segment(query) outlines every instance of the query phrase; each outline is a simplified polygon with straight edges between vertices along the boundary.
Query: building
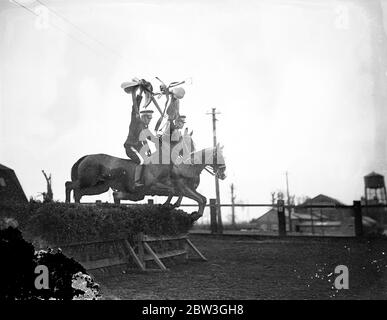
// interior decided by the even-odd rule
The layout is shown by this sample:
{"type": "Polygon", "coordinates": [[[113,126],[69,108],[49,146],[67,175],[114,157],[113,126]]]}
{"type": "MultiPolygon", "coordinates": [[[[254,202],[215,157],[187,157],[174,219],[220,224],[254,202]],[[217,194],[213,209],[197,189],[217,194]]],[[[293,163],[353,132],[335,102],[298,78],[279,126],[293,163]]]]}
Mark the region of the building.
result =
{"type": "Polygon", "coordinates": [[[320,207],[329,206],[343,206],[344,204],[338,200],[334,198],[321,194],[320,194],[313,198],[307,199],[304,203],[300,204],[300,208],[297,209],[297,212],[308,214],[310,215],[311,213],[317,216],[322,215],[326,216],[328,220],[337,221],[341,221],[348,217],[352,216],[352,210],[348,208],[302,208],[302,206],[322,206],[320,207]]]}
{"type": "MultiPolygon", "coordinates": [[[[336,205],[344,205],[340,201],[322,194],[321,194],[311,199],[308,199],[297,208],[292,210],[291,215],[292,231],[298,233],[327,235],[330,234],[349,234],[353,233],[353,225],[352,210],[345,208],[302,208],[302,206],[306,206],[313,205],[317,206],[336,205]]],[[[250,222],[257,230],[268,232],[278,232],[278,215],[277,208],[273,208],[258,218],[254,219],[250,222]]],[[[286,228],[289,232],[288,217],[288,211],[285,209],[286,223],[286,228]]]]}
{"type": "Polygon", "coordinates": [[[11,200],[18,202],[28,202],[27,198],[14,171],[6,166],[0,164],[0,202],[11,200]]]}
{"type": "Polygon", "coordinates": [[[249,223],[253,225],[255,229],[257,229],[261,231],[278,231],[278,213],[276,208],[273,208],[258,218],[251,220],[249,223]]]}

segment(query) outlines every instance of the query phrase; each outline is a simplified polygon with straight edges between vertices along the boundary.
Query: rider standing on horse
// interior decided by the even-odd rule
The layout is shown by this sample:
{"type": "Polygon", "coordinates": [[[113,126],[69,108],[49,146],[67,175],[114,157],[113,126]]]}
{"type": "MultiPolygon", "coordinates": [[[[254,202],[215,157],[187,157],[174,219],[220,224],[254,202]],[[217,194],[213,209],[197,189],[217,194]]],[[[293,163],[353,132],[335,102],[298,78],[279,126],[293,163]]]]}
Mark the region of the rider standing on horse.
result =
{"type": "MultiPolygon", "coordinates": [[[[135,170],[134,177],[135,182],[134,187],[140,187],[144,184],[141,183],[142,173],[142,166],[144,163],[144,159],[141,153],[143,149],[147,144],[147,139],[140,139],[140,136],[145,132],[150,133],[148,127],[150,122],[152,118],[153,110],[144,110],[139,113],[139,107],[142,100],[142,94],[136,95],[137,88],[133,85],[133,82],[126,82],[120,86],[128,93],[132,93],[133,101],[131,116],[131,120],[129,128],[129,133],[125,142],[124,145],[125,150],[128,157],[137,164],[141,165],[140,170],[135,170]]],[[[151,83],[147,83],[150,88],[151,91],[151,83]]]]}
{"type": "Polygon", "coordinates": [[[179,100],[183,98],[185,94],[185,90],[184,89],[180,87],[176,87],[176,88],[171,89],[171,101],[166,111],[166,112],[168,116],[168,124],[166,129],[165,130],[166,134],[172,135],[172,134],[176,127],[178,119],[180,119],[180,102],[179,100]]]}
{"type": "Polygon", "coordinates": [[[142,156],[140,150],[147,144],[147,140],[140,140],[141,133],[148,129],[148,126],[152,118],[153,110],[145,110],[138,113],[136,112],[134,106],[133,108],[131,118],[131,122],[129,128],[129,133],[124,145],[126,152],[127,156],[131,159],[137,164],[144,164],[143,154],[142,156]]]}

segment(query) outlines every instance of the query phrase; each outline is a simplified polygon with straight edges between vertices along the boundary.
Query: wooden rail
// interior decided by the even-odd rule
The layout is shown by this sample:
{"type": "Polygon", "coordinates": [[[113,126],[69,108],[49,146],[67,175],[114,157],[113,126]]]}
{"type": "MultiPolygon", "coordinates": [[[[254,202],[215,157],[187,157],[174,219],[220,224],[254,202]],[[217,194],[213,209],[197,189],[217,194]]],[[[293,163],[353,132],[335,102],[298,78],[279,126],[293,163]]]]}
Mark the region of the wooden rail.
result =
{"type": "Polygon", "coordinates": [[[154,271],[156,270],[167,271],[168,269],[162,259],[171,258],[179,256],[184,256],[184,260],[187,262],[190,248],[202,261],[208,261],[203,255],[189,239],[188,234],[184,234],[176,236],[162,236],[158,237],[139,234],[130,240],[126,239],[120,239],[101,241],[80,242],[53,246],[61,249],[67,255],[73,258],[83,265],[87,271],[122,265],[128,265],[131,261],[142,271],[154,271]],[[93,252],[99,251],[98,246],[108,246],[109,252],[113,249],[115,256],[96,259],[92,259],[93,252]],[[159,269],[147,268],[147,262],[154,261],[159,269]]]}
{"type": "MultiPolygon", "coordinates": [[[[384,211],[387,211],[387,204],[363,204],[359,201],[353,201],[353,205],[331,204],[321,204],[299,205],[286,205],[283,200],[278,200],[276,204],[227,204],[217,204],[215,199],[210,199],[210,203],[207,203],[205,206],[210,208],[211,228],[211,233],[216,234],[223,234],[223,226],[221,220],[218,221],[216,212],[217,207],[259,207],[276,208],[278,213],[278,234],[284,237],[287,233],[286,226],[285,210],[293,209],[297,210],[308,209],[345,209],[352,210],[353,212],[355,228],[355,236],[363,236],[363,210],[364,208],[366,213],[369,208],[384,208],[384,211]]],[[[197,204],[181,204],[180,207],[197,207],[197,204]]],[[[129,203],[127,204],[121,204],[128,206],[134,205],[139,203],[129,203]]],[[[149,199],[147,204],[153,204],[153,199],[149,199]]],[[[288,222],[290,226],[292,224],[288,222]]]]}

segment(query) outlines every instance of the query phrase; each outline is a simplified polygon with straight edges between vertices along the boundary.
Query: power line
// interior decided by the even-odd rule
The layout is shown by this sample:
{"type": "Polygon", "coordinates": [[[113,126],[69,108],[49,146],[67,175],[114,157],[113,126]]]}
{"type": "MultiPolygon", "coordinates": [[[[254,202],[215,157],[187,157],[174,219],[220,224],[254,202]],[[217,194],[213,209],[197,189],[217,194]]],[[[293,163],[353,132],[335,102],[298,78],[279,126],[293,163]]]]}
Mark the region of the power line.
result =
{"type": "MultiPolygon", "coordinates": [[[[49,21],[49,24],[55,28],[60,31],[73,40],[83,45],[93,52],[93,53],[97,54],[97,52],[91,47],[86,43],[73,36],[62,29],[58,27],[58,26],[49,21]]],[[[39,17],[39,15],[30,8],[22,4],[15,0],[11,0],[11,2],[17,5],[26,10],[32,14],[37,17],[39,17]]]]}
{"type": "Polygon", "coordinates": [[[90,39],[97,43],[108,51],[113,54],[117,57],[121,59],[124,59],[120,54],[106,45],[101,41],[96,38],[83,30],[57,11],[48,6],[40,0],[35,0],[40,4],[45,7],[54,14],[72,26],[85,36],[90,39]]]}

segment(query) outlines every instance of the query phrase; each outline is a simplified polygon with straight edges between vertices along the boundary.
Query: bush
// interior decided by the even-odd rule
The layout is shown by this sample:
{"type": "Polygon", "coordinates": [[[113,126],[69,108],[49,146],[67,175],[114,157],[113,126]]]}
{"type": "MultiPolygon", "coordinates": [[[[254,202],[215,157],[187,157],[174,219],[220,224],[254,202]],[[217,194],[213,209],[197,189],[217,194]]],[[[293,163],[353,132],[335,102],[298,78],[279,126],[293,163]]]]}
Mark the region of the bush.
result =
{"type": "Polygon", "coordinates": [[[0,203],[0,217],[10,217],[17,220],[20,228],[25,235],[26,239],[35,239],[39,238],[52,245],[61,245],[75,242],[100,241],[132,237],[141,232],[148,235],[158,236],[163,235],[174,235],[188,232],[192,225],[190,215],[181,210],[173,210],[157,205],[139,205],[127,206],[110,204],[90,205],[61,203],[57,202],[49,203],[31,202],[27,204],[5,203],[0,203]]]}

